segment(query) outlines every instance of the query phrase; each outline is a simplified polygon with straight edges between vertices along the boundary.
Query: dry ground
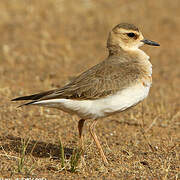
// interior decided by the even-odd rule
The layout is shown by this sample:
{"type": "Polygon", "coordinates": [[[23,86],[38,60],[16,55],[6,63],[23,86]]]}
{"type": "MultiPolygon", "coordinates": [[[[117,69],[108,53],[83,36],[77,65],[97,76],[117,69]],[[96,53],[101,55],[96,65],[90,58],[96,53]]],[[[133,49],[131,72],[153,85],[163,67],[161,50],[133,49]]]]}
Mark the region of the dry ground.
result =
{"type": "Polygon", "coordinates": [[[180,148],[179,144],[180,136],[180,112],[179,108],[180,102],[180,59],[180,15],[179,11],[180,5],[180,0],[154,0],[150,1],[130,0],[97,0],[16,0],[0,0],[0,113],[0,177],[8,178],[23,177],[55,179],[174,179],[180,178],[179,170],[180,162],[179,156],[180,148]],[[29,94],[62,86],[79,73],[104,59],[107,55],[106,46],[106,39],[109,31],[112,27],[121,22],[127,22],[136,24],[144,32],[144,36],[160,43],[161,47],[144,47],[143,49],[150,55],[153,66],[153,85],[149,97],[141,104],[126,112],[99,121],[97,132],[109,161],[109,167],[104,167],[88,132],[87,124],[85,128],[86,154],[85,152],[86,167],[79,167],[78,172],[72,173],[66,170],[62,171],[59,156],[59,146],[58,141],[60,137],[65,148],[65,153],[68,157],[77,145],[78,136],[77,129],[77,118],[57,110],[34,107],[15,108],[19,104],[10,101],[13,97],[29,94]],[[25,157],[22,173],[17,172],[22,141],[30,138],[25,157]]]}

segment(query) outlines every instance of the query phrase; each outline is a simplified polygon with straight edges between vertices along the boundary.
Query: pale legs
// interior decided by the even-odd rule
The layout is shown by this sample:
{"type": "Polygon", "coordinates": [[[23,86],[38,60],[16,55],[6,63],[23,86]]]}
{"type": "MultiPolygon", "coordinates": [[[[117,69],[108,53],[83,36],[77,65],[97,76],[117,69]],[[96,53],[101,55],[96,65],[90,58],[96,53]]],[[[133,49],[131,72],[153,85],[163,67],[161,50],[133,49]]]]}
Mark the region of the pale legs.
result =
{"type": "Polygon", "coordinates": [[[97,120],[94,120],[90,126],[89,128],[91,136],[92,136],[94,140],[99,151],[103,161],[106,166],[108,163],[108,162],[102,148],[98,139],[94,131],[95,126],[97,122],[97,120]]]}
{"type": "MultiPolygon", "coordinates": [[[[93,121],[89,128],[91,136],[92,136],[95,142],[101,156],[104,163],[104,164],[108,164],[108,162],[102,148],[98,139],[94,131],[95,126],[97,122],[97,120],[93,120],[93,121]]],[[[83,128],[85,120],[84,119],[80,119],[82,120],[79,120],[78,124],[79,136],[80,140],[79,143],[80,149],[82,152],[82,156],[83,158],[84,149],[84,145],[82,133],[83,132],[83,128]]],[[[83,160],[84,161],[84,157],[83,160]]],[[[84,163],[86,162],[82,162],[84,163]]]]}

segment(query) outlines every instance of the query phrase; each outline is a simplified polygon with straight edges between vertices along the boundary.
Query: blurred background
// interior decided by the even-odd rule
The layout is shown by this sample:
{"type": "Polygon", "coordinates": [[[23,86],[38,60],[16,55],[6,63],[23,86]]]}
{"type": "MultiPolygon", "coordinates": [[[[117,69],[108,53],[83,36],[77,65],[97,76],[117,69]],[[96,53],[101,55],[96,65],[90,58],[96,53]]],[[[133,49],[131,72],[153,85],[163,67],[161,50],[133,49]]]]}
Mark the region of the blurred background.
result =
{"type": "MultiPolygon", "coordinates": [[[[1,101],[0,106],[0,131],[1,137],[6,137],[11,134],[16,137],[30,138],[55,143],[54,134],[60,132],[66,146],[74,146],[73,138],[76,142],[77,133],[74,129],[74,120],[68,115],[60,111],[50,110],[34,107],[19,109],[14,108],[19,103],[11,103],[10,99],[20,96],[47,90],[58,87],[61,87],[76,75],[103,60],[108,54],[106,47],[106,42],[109,31],[117,24],[124,22],[133,23],[142,31],[145,38],[153,40],[160,43],[161,47],[154,47],[146,46],[142,48],[151,58],[153,66],[153,85],[148,99],[144,102],[145,122],[145,127],[149,128],[153,124],[154,127],[153,132],[147,131],[154,136],[150,138],[151,143],[161,143],[162,142],[176,144],[179,137],[179,131],[178,133],[180,110],[179,112],[180,86],[180,38],[179,34],[180,30],[180,0],[155,0],[149,1],[133,0],[113,0],[109,1],[105,0],[37,0],[0,0],[0,97],[1,101]],[[170,136],[175,138],[170,140],[170,136]]],[[[128,124],[124,125],[112,123],[111,120],[118,120],[132,122],[141,118],[141,104],[133,109],[121,115],[116,115],[103,122],[100,122],[98,131],[104,144],[109,144],[115,152],[119,154],[116,161],[117,168],[119,167],[118,163],[122,161],[118,159],[121,153],[120,149],[126,144],[131,141],[136,142],[137,138],[133,133],[137,130],[135,126],[129,127],[128,124]],[[115,147],[114,142],[119,143],[119,138],[123,139],[120,146],[115,147]],[[114,136],[108,137],[114,131],[114,136]]],[[[11,144],[7,137],[1,143],[11,144]]],[[[2,166],[2,172],[8,173],[6,166],[2,166]]],[[[12,154],[18,152],[5,150],[12,154]]],[[[139,170],[142,174],[147,172],[139,170]]],[[[5,163],[8,167],[8,163],[3,159],[5,163]]],[[[90,138],[87,136],[87,143],[90,138]]],[[[176,164],[176,158],[173,162],[176,164]]],[[[117,174],[121,171],[117,170],[117,174]]]]}
{"type": "Polygon", "coordinates": [[[9,1],[0,1],[0,31],[1,35],[0,46],[0,57],[1,88],[8,87],[17,87],[12,89],[18,96],[18,91],[33,92],[35,86],[37,90],[43,90],[51,88],[51,86],[62,86],[67,80],[68,76],[73,76],[79,73],[102,60],[106,57],[107,53],[106,46],[106,42],[109,31],[117,24],[123,22],[133,23],[138,26],[143,33],[145,37],[156,41],[161,44],[161,48],[145,47],[146,52],[151,56],[151,60],[153,64],[153,71],[154,81],[159,81],[152,86],[159,86],[160,91],[165,91],[167,96],[174,91],[173,97],[177,95],[178,71],[180,38],[178,35],[180,26],[179,23],[180,17],[178,13],[180,2],[176,0],[172,3],[170,0],[144,1],[137,0],[133,1],[129,0],[125,1],[117,0],[108,1],[102,0],[97,1],[89,0],[66,1],[60,0],[48,0],[44,1],[28,0],[11,0],[9,1]]]}

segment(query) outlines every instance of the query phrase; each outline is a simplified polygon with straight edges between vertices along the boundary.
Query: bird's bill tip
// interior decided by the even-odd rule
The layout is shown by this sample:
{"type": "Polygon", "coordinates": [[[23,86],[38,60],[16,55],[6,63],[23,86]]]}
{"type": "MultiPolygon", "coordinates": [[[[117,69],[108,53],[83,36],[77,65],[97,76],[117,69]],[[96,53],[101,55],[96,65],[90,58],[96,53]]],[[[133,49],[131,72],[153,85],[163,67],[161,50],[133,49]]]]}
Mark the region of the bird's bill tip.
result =
{"type": "Polygon", "coordinates": [[[153,46],[160,46],[160,44],[156,42],[146,39],[144,39],[140,41],[143,42],[145,44],[153,46]]]}

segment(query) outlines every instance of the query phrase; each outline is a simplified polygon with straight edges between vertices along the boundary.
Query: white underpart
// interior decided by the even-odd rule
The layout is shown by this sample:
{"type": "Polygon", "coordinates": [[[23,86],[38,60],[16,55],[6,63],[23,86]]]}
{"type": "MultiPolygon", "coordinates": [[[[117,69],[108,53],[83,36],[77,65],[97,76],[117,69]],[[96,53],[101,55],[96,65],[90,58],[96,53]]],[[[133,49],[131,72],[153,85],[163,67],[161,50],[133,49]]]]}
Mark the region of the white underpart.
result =
{"type": "Polygon", "coordinates": [[[104,117],[115,113],[120,112],[136,104],[146,98],[149,92],[150,86],[152,85],[148,84],[149,85],[145,86],[141,83],[140,83],[126,89],[120,91],[113,95],[110,95],[106,97],[94,100],[80,100],[62,99],[58,99],[44,100],[37,102],[34,103],[34,105],[38,105],[43,106],[60,109],[66,112],[79,115],[80,117],[85,119],[92,118],[94,119],[104,117]]]}

